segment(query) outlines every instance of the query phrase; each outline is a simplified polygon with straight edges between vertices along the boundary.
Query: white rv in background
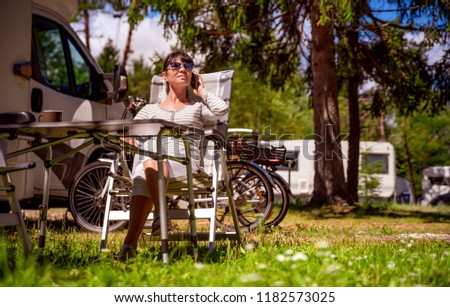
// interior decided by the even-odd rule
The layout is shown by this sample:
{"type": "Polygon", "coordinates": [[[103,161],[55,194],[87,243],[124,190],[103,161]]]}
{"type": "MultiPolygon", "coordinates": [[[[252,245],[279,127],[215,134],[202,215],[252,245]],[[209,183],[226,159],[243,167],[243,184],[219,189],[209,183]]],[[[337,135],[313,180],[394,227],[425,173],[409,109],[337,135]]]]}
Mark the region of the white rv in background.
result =
{"type": "MultiPolygon", "coordinates": [[[[33,113],[37,119],[43,110],[63,110],[63,121],[80,121],[120,119],[124,111],[120,98],[126,96],[126,72],[118,66],[115,72],[104,73],[97,62],[70,25],[70,20],[77,12],[78,0],[0,0],[0,91],[1,95],[0,112],[28,111],[33,113]]],[[[96,161],[105,150],[99,145],[93,145],[53,166],[50,198],[66,198],[71,184],[76,174],[84,165],[96,161]]],[[[43,187],[42,167],[45,151],[21,156],[8,160],[11,165],[26,162],[36,162],[36,169],[13,173],[11,177],[16,188],[16,195],[19,200],[27,200],[42,195],[43,187]]],[[[53,147],[53,155],[57,156],[80,144],[80,139],[53,147]]],[[[25,141],[8,141],[4,142],[8,152],[15,151],[27,145],[25,141]]]]}
{"type": "Polygon", "coordinates": [[[450,166],[435,166],[424,169],[422,173],[422,196],[420,204],[423,205],[427,205],[434,204],[435,200],[437,197],[450,192],[450,166]]]}
{"type": "MultiPolygon", "coordinates": [[[[287,152],[287,156],[295,161],[294,165],[290,170],[286,167],[279,167],[277,172],[289,183],[293,195],[304,198],[308,197],[312,194],[314,186],[314,174],[315,144],[314,140],[279,140],[269,142],[273,145],[278,146],[285,145],[287,152]]],[[[374,142],[362,141],[360,144],[360,169],[365,165],[372,163],[377,163],[376,172],[369,175],[379,179],[379,187],[373,191],[372,197],[386,199],[395,199],[396,185],[395,151],[393,145],[387,142],[374,142]]],[[[344,172],[346,173],[348,162],[348,141],[341,141],[343,156],[343,160],[344,172]]],[[[362,177],[360,172],[360,183],[362,183],[362,177]]],[[[361,190],[360,195],[365,194],[361,190]]]]}

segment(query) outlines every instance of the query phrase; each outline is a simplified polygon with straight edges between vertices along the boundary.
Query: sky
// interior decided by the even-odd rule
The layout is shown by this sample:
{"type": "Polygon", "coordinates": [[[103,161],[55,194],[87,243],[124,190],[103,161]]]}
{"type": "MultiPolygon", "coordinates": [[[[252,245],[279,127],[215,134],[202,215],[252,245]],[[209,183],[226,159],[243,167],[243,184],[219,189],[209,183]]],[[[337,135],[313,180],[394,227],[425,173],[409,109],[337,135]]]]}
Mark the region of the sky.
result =
{"type": "MultiPolygon", "coordinates": [[[[170,52],[170,47],[177,41],[173,38],[168,41],[163,37],[163,27],[158,25],[159,17],[155,17],[147,18],[140,23],[134,32],[132,38],[132,43],[131,48],[133,52],[130,56],[130,60],[137,59],[142,56],[146,64],[151,65],[152,63],[151,58],[156,52],[166,54],[170,52]]],[[[129,26],[126,17],[116,18],[108,14],[99,13],[90,17],[91,27],[91,37],[90,42],[91,52],[96,59],[100,54],[109,39],[113,40],[116,46],[120,51],[120,58],[122,59],[123,52],[125,48],[129,26]]],[[[86,43],[83,31],[85,24],[73,23],[72,26],[77,32],[84,43],[86,43]]]]}

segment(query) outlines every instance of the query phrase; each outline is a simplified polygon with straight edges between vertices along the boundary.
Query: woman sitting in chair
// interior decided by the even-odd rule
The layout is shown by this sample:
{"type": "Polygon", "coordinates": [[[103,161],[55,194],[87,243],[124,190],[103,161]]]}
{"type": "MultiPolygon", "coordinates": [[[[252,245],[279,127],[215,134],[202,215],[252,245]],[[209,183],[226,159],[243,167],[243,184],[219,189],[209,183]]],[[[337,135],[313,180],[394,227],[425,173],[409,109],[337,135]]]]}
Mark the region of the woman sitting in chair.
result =
{"type": "MultiPolygon", "coordinates": [[[[193,59],[183,51],[175,51],[167,56],[164,62],[164,69],[162,74],[167,86],[167,98],[159,103],[147,105],[141,109],[134,119],[160,119],[202,130],[204,123],[220,118],[229,111],[227,104],[220,98],[205,89],[202,77],[192,70],[194,66],[193,59]],[[192,87],[193,98],[189,94],[189,87],[192,87]]],[[[145,156],[135,155],[132,176],[133,181],[128,231],[119,254],[119,260],[125,260],[135,256],[138,241],[150,212],[154,209],[155,218],[152,225],[152,235],[160,231],[159,208],[158,171],[157,161],[145,156]]],[[[170,177],[171,178],[186,174],[186,165],[167,159],[164,164],[164,174],[166,181],[166,188],[170,177]]],[[[178,154],[185,149],[180,140],[169,139],[162,140],[165,153],[171,155],[178,154]]],[[[194,173],[200,166],[200,150],[198,144],[193,144],[190,139],[192,169],[194,173]]],[[[152,138],[141,144],[141,148],[151,151],[156,151],[156,138],[152,138]]]]}

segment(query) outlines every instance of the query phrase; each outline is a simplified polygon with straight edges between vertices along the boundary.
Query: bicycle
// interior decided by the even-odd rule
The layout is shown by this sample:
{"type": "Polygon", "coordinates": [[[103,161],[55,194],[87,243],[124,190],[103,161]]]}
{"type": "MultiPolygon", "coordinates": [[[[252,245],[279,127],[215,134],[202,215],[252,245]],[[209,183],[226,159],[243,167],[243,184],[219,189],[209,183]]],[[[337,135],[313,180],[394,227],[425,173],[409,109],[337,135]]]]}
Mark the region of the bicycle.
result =
{"type": "Polygon", "coordinates": [[[230,160],[249,161],[256,163],[262,166],[267,173],[272,177],[274,194],[274,204],[270,214],[263,226],[272,227],[279,225],[285,217],[289,208],[291,193],[289,185],[282,176],[277,173],[278,166],[292,164],[294,161],[286,159],[286,148],[283,146],[277,147],[265,142],[258,141],[259,135],[254,131],[250,129],[240,128],[232,128],[228,131],[233,134],[228,139],[229,147],[229,154],[228,156],[230,160]]]}
{"type": "MultiPolygon", "coordinates": [[[[289,185],[282,176],[277,173],[278,166],[282,165],[286,166],[293,161],[285,159],[284,157],[284,161],[281,159],[277,161],[277,159],[269,159],[261,159],[256,163],[263,165],[267,172],[271,175],[274,182],[274,205],[272,209],[271,215],[267,218],[264,225],[267,227],[273,227],[279,225],[284,219],[288,211],[292,194],[289,185]]],[[[285,155],[286,148],[282,147],[272,148],[272,150],[283,150],[285,155]]]]}
{"type": "MultiPolygon", "coordinates": [[[[227,163],[230,180],[237,212],[238,219],[242,226],[240,226],[241,231],[251,231],[257,228],[266,221],[272,211],[274,195],[272,187],[273,183],[272,178],[260,166],[255,163],[244,161],[228,161],[227,163]]],[[[231,221],[231,216],[227,204],[218,203],[217,222],[218,227],[225,226],[231,221]]]]}
{"type": "MultiPolygon", "coordinates": [[[[77,224],[85,230],[96,232],[101,232],[103,220],[105,212],[106,200],[108,194],[109,178],[110,173],[125,177],[130,177],[130,170],[131,155],[119,157],[118,152],[111,148],[110,151],[97,161],[87,165],[80,170],[76,175],[69,190],[69,208],[77,224]],[[127,163],[127,167],[121,167],[127,163]]],[[[139,110],[148,102],[144,98],[129,96],[124,101],[125,109],[122,115],[121,119],[126,119],[128,114],[134,115],[139,110]]],[[[119,209],[127,210],[129,205],[125,197],[118,194],[117,202],[112,207],[115,209],[119,209]]],[[[122,221],[118,221],[111,224],[111,230],[115,230],[123,228],[127,223],[122,221]]],[[[124,181],[119,181],[115,183],[115,190],[121,190],[125,188],[124,181]]]]}

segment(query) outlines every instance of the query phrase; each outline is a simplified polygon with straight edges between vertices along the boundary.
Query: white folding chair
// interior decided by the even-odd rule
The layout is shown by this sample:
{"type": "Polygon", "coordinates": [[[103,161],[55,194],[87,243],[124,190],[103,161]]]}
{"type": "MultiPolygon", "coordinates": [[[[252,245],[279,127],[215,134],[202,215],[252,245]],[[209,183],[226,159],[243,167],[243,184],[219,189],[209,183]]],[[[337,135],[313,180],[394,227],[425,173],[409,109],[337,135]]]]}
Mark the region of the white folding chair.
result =
{"type": "MultiPolygon", "coordinates": [[[[208,123],[204,128],[203,154],[209,158],[205,160],[204,171],[193,174],[188,173],[185,178],[172,178],[169,182],[167,195],[173,199],[185,197],[186,201],[179,201],[188,205],[169,209],[167,213],[171,220],[189,220],[189,231],[183,232],[178,231],[169,233],[165,238],[164,228],[161,237],[163,252],[163,261],[168,262],[168,256],[167,242],[190,239],[194,245],[194,253],[197,254],[197,241],[209,241],[209,251],[213,250],[215,240],[226,238],[240,242],[240,236],[237,215],[231,189],[228,185],[229,181],[226,161],[225,141],[227,136],[228,122],[228,114],[216,122],[208,123]],[[216,226],[216,216],[217,204],[219,200],[226,201],[232,216],[233,229],[217,231],[216,226]],[[197,232],[196,221],[200,219],[209,220],[209,230],[205,232],[197,232]],[[224,192],[219,197],[219,190],[224,192]]],[[[207,90],[217,95],[230,104],[232,82],[234,71],[230,70],[202,75],[207,90]]],[[[113,221],[129,220],[129,212],[122,210],[112,210],[113,197],[121,192],[114,189],[114,182],[110,179],[109,184],[110,192],[107,199],[104,222],[102,228],[102,235],[101,248],[106,248],[109,224],[113,221]]],[[[158,103],[166,99],[166,83],[160,75],[152,78],[149,103],[158,103]]],[[[116,161],[111,161],[111,171],[117,166],[116,161]]],[[[148,217],[149,221],[153,219],[153,212],[148,217]]],[[[165,220],[162,212],[161,219],[165,220]]]]}

